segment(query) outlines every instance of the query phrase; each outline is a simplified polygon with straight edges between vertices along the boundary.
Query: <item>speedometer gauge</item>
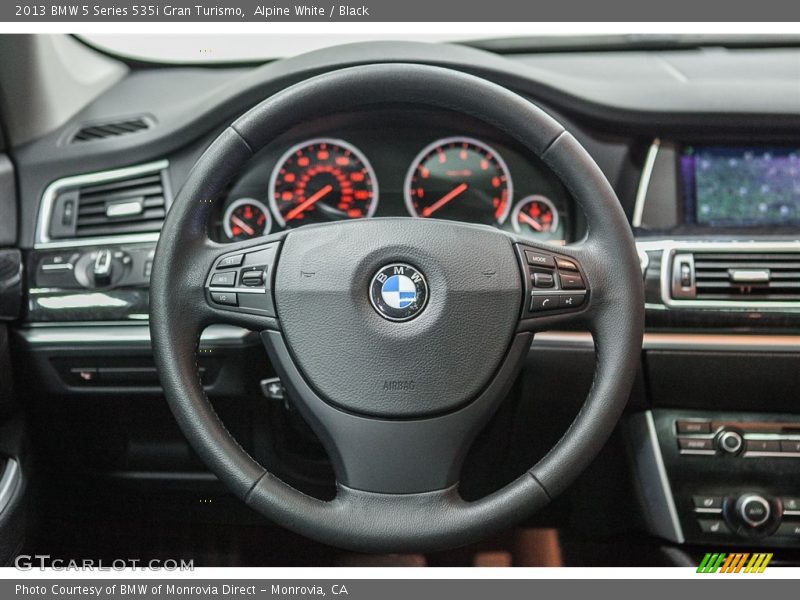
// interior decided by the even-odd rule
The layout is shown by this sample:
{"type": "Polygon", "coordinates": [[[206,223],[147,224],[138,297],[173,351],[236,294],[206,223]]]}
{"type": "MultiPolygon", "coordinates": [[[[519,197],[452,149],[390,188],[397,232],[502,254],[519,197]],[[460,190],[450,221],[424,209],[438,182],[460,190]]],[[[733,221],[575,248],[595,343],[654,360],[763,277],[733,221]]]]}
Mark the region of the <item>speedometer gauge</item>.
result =
{"type": "Polygon", "coordinates": [[[414,216],[426,218],[431,217],[495,225],[503,224],[509,215],[513,193],[511,177],[503,158],[493,149],[477,139],[463,137],[454,137],[439,140],[424,148],[412,163],[405,182],[405,198],[408,210],[414,216]]]}
{"type": "Polygon", "coordinates": [[[342,140],[326,139],[316,139],[306,141],[291,148],[281,157],[272,173],[270,181],[270,205],[279,224],[285,227],[295,227],[306,224],[367,217],[372,216],[377,206],[378,198],[378,187],[374,172],[366,158],[357,148],[342,140]]]}

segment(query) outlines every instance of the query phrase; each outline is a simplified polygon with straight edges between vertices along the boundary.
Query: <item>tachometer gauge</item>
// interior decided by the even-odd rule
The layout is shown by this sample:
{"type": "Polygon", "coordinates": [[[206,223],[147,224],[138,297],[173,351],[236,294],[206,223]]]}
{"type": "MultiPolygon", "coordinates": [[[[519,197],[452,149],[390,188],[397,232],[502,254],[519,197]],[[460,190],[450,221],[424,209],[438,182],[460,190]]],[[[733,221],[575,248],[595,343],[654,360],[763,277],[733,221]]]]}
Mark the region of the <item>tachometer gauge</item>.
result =
{"type": "Polygon", "coordinates": [[[431,217],[494,225],[499,225],[505,222],[510,212],[513,193],[511,178],[507,167],[501,156],[492,148],[476,139],[464,137],[454,137],[439,140],[424,148],[412,163],[405,182],[405,198],[408,209],[412,215],[425,218],[431,217]]]}
{"type": "Polygon", "coordinates": [[[223,219],[223,229],[229,239],[237,241],[257,237],[269,233],[271,226],[271,219],[269,211],[262,202],[251,198],[240,198],[232,203],[226,208],[223,219]]]}
{"type": "Polygon", "coordinates": [[[556,231],[558,224],[558,211],[550,199],[541,195],[532,195],[524,198],[515,206],[512,215],[512,223],[514,230],[518,233],[547,233],[556,231]]]}
{"type": "Polygon", "coordinates": [[[325,139],[315,139],[306,141],[291,148],[281,157],[272,173],[270,181],[270,205],[279,224],[285,227],[295,227],[306,224],[367,217],[373,216],[378,200],[378,187],[374,171],[364,155],[355,147],[341,140],[325,139]]]}

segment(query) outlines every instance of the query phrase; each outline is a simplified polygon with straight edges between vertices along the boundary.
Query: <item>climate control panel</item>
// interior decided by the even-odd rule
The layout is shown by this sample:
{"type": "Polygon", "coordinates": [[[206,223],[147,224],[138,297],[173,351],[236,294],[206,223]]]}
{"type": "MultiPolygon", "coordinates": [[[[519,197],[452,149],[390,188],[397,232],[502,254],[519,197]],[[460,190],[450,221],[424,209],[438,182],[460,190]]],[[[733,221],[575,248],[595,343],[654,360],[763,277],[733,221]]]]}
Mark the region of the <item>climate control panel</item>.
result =
{"type": "Polygon", "coordinates": [[[645,481],[640,493],[644,500],[642,507],[652,532],[676,542],[772,548],[800,547],[800,467],[800,416],[789,414],[777,414],[667,409],[655,409],[646,414],[646,418],[635,420],[638,429],[631,428],[633,456],[642,474],[661,473],[656,481],[645,481]]]}
{"type": "Polygon", "coordinates": [[[691,497],[692,506],[697,519],[697,525],[702,533],[714,536],[727,535],[756,539],[777,536],[800,542],[800,497],[792,496],[779,497],[757,492],[746,492],[736,491],[729,495],[707,494],[696,494],[691,497]]]}

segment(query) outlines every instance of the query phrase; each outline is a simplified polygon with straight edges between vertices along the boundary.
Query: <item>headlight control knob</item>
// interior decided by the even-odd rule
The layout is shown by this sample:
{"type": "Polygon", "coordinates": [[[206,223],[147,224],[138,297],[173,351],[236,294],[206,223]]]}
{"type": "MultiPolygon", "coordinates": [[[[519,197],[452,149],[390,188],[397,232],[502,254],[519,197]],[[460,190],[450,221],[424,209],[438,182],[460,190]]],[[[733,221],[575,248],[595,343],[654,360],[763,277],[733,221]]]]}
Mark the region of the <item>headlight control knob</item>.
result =
{"type": "Polygon", "coordinates": [[[102,249],[97,251],[92,270],[95,287],[105,286],[111,283],[112,277],[113,262],[111,250],[106,249],[102,249]]]}

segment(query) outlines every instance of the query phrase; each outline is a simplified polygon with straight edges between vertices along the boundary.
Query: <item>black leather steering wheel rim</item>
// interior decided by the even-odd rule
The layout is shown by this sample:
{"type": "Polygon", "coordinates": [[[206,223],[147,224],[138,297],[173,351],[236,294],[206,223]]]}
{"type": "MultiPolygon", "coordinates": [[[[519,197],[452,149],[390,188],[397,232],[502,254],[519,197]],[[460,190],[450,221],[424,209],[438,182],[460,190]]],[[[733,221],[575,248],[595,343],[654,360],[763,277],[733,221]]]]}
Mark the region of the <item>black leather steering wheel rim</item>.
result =
{"type": "MultiPolygon", "coordinates": [[[[416,551],[454,546],[472,541],[512,524],[533,513],[562,491],[588,465],[608,438],[624,409],[639,362],[644,316],[641,272],[630,227],[612,188],[590,156],[564,128],[537,106],[508,90],[480,78],[447,69],[411,64],[378,64],[344,69],[305,80],[263,101],[228,127],[198,160],[167,216],[156,252],[151,281],[151,333],[155,358],[166,397],[182,431],[202,459],[229,489],[257,511],[292,530],[329,544],[365,551],[416,551]],[[584,406],[564,436],[538,464],[499,491],[473,503],[461,500],[456,486],[410,493],[383,493],[339,485],[335,500],[323,501],[306,496],[269,473],[236,443],[210,405],[197,372],[197,349],[200,332],[212,322],[233,322],[259,330],[280,330],[279,320],[268,316],[230,315],[209,307],[204,290],[208,274],[225,247],[207,240],[207,222],[214,204],[241,166],[267,143],[305,118],[388,103],[399,103],[447,109],[475,117],[508,134],[539,156],[559,177],[586,215],[589,235],[581,243],[564,248],[562,253],[582,264],[591,292],[591,304],[581,315],[594,337],[597,356],[595,378],[584,406]]],[[[521,327],[509,342],[507,372],[515,375],[529,346],[532,332],[559,324],[556,316],[540,319],[534,327],[521,327]]],[[[270,357],[280,361],[273,344],[270,357]]],[[[504,388],[499,384],[495,394],[500,398],[504,388]]]]}

